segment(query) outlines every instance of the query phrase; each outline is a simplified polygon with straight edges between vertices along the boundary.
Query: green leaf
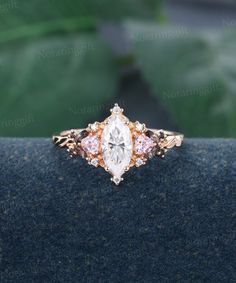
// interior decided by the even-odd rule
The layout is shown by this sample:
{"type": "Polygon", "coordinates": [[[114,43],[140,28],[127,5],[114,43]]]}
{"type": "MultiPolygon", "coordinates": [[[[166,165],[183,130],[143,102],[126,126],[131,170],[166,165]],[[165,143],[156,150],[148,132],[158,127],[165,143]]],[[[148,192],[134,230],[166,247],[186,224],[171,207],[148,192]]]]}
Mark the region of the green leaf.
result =
{"type": "Polygon", "coordinates": [[[153,94],[160,98],[162,102],[169,110],[172,116],[184,133],[188,136],[236,136],[236,85],[235,81],[236,75],[236,58],[235,54],[236,46],[236,41],[235,30],[213,31],[189,30],[183,27],[161,26],[149,23],[127,22],[125,25],[128,35],[132,43],[138,63],[146,79],[150,84],[153,90],[153,94]]]}
{"type": "Polygon", "coordinates": [[[62,0],[1,0],[0,6],[1,22],[0,31],[17,28],[22,26],[26,26],[38,24],[46,22],[62,21],[66,19],[72,19],[89,18],[99,20],[118,20],[129,17],[141,17],[146,18],[153,17],[158,13],[157,9],[160,5],[160,0],[121,0],[117,1],[99,0],[72,0],[68,1],[62,0]]]}
{"type": "Polygon", "coordinates": [[[103,109],[105,103],[115,93],[116,83],[116,72],[111,54],[103,44],[97,35],[90,33],[84,33],[79,35],[57,36],[39,39],[33,42],[13,44],[0,48],[0,83],[1,87],[0,106],[0,136],[50,136],[53,132],[65,129],[83,127],[90,121],[95,120],[103,109]]]}

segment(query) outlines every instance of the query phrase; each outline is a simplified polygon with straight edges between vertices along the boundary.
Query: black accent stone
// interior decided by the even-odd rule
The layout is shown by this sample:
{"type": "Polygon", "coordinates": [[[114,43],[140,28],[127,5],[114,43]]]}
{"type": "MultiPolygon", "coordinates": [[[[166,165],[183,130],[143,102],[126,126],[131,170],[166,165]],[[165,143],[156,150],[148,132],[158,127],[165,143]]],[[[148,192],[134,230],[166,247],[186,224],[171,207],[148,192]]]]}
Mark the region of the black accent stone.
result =
{"type": "Polygon", "coordinates": [[[164,136],[164,132],[160,131],[162,132],[159,132],[159,137],[160,139],[164,139],[165,135],[164,136]]]}
{"type": "Polygon", "coordinates": [[[147,137],[152,138],[154,134],[154,132],[150,130],[148,130],[145,132],[146,136],[149,136],[147,137]]]}
{"type": "Polygon", "coordinates": [[[156,150],[156,155],[160,157],[163,157],[161,156],[165,155],[165,150],[161,148],[158,147],[156,150]]]}
{"type": "Polygon", "coordinates": [[[89,134],[90,133],[86,130],[84,130],[80,132],[80,134],[75,137],[75,141],[77,142],[81,142],[82,139],[86,138],[89,134]]]}

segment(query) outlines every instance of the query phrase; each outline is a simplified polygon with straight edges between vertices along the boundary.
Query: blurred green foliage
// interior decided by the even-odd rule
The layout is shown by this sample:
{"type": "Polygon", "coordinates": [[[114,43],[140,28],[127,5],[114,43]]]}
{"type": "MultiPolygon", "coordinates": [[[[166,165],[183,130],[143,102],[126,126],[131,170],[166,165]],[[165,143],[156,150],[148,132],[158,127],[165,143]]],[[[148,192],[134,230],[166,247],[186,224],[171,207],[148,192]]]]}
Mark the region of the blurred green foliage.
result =
{"type": "Polygon", "coordinates": [[[232,136],[236,137],[236,58],[235,54],[236,48],[236,29],[225,29],[217,31],[190,30],[182,27],[162,26],[148,23],[128,22],[125,26],[134,47],[136,57],[145,77],[151,86],[154,94],[159,97],[172,114],[173,119],[181,128],[183,132],[190,136],[223,136],[228,137],[232,136]]]}
{"type": "Polygon", "coordinates": [[[153,95],[159,97],[181,129],[189,136],[236,136],[236,94],[235,90],[236,64],[235,50],[236,46],[235,31],[229,30],[207,32],[188,30],[182,27],[174,27],[157,24],[156,20],[160,12],[160,0],[124,0],[112,2],[107,0],[67,1],[58,0],[38,1],[15,0],[7,1],[0,0],[1,23],[0,28],[0,136],[49,136],[54,132],[64,129],[84,126],[89,120],[93,121],[104,110],[102,106],[116,94],[119,71],[110,49],[102,40],[97,31],[98,24],[105,21],[117,21],[122,24],[133,47],[133,54],[152,90],[153,95]]]}
{"type": "Polygon", "coordinates": [[[160,2],[160,0],[121,0],[117,1],[103,0],[72,0],[68,1],[62,0],[1,0],[0,4],[1,22],[0,30],[4,32],[9,29],[22,27],[33,28],[37,25],[47,25],[50,27],[54,22],[59,23],[65,23],[65,25],[72,20],[80,22],[84,20],[87,24],[90,21],[94,23],[94,21],[105,21],[109,20],[116,21],[129,17],[134,18],[154,18],[158,13],[160,2]]]}

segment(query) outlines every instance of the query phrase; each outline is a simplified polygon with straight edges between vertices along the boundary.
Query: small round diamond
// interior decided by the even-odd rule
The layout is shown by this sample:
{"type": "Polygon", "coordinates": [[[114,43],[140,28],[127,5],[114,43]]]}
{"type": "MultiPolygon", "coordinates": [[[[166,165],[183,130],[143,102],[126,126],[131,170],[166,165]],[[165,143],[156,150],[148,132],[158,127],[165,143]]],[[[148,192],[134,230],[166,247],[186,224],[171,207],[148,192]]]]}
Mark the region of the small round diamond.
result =
{"type": "Polygon", "coordinates": [[[141,123],[137,121],[135,124],[135,127],[138,132],[143,132],[146,128],[145,124],[141,124],[141,123]]]}
{"type": "Polygon", "coordinates": [[[94,123],[89,125],[89,129],[90,128],[92,132],[96,132],[98,129],[98,123],[96,122],[94,123]]]}
{"type": "Polygon", "coordinates": [[[98,166],[99,162],[100,161],[96,158],[95,158],[91,160],[90,163],[92,165],[96,167],[98,166]]]}
{"type": "Polygon", "coordinates": [[[144,163],[142,159],[140,158],[137,159],[135,165],[136,163],[136,167],[139,167],[143,165],[144,163]]]}
{"type": "Polygon", "coordinates": [[[135,152],[140,155],[149,153],[155,145],[152,139],[151,139],[144,134],[142,134],[137,137],[135,141],[135,152]]]}
{"type": "Polygon", "coordinates": [[[123,182],[123,178],[119,177],[115,177],[111,178],[111,180],[112,181],[117,185],[119,185],[122,180],[123,182]]]}
{"type": "Polygon", "coordinates": [[[119,114],[123,112],[123,109],[120,108],[118,104],[114,104],[116,105],[112,108],[114,109],[111,109],[111,112],[114,114],[119,114]]]}
{"type": "Polygon", "coordinates": [[[94,155],[98,154],[99,150],[99,146],[100,144],[98,139],[97,136],[89,135],[89,136],[83,139],[82,138],[81,145],[81,146],[85,152],[89,154],[94,155]]]}

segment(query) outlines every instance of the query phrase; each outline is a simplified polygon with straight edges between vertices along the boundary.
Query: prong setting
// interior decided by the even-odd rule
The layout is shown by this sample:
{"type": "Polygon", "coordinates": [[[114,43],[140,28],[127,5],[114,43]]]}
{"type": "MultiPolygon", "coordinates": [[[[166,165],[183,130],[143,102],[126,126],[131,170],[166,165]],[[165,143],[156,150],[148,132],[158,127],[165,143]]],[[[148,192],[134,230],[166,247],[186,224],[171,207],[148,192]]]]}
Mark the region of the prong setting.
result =
{"type": "Polygon", "coordinates": [[[162,130],[148,129],[145,124],[138,121],[132,123],[123,113],[123,109],[116,103],[111,110],[111,115],[102,122],[96,122],[88,125],[87,129],[74,129],[62,132],[60,136],[53,136],[53,142],[60,147],[67,147],[68,152],[71,157],[80,156],[86,159],[89,164],[95,167],[100,167],[104,168],[106,172],[110,173],[112,176],[111,180],[118,186],[123,179],[122,175],[133,167],[139,167],[145,165],[147,160],[155,156],[162,158],[164,157],[167,150],[175,146],[180,147],[183,141],[183,135],[176,133],[162,130]]]}
{"type": "Polygon", "coordinates": [[[120,183],[120,182],[124,180],[123,178],[117,177],[112,177],[111,180],[113,182],[118,186],[120,183]]]}
{"type": "Polygon", "coordinates": [[[110,109],[110,111],[111,113],[116,115],[121,114],[122,114],[124,110],[122,108],[121,109],[117,103],[116,103],[112,109],[110,109]]]}
{"type": "Polygon", "coordinates": [[[138,121],[136,121],[135,124],[135,128],[137,132],[143,133],[147,131],[146,125],[144,123],[142,124],[138,121]]]}

